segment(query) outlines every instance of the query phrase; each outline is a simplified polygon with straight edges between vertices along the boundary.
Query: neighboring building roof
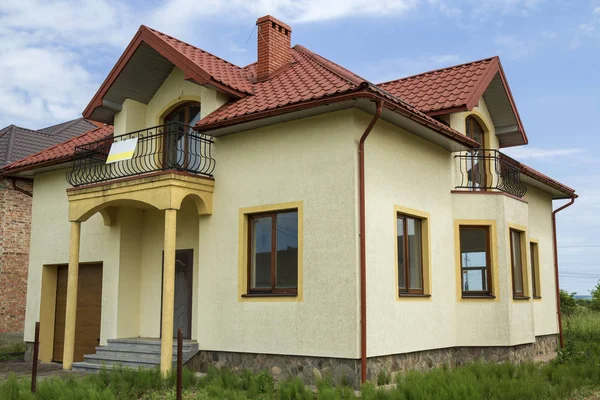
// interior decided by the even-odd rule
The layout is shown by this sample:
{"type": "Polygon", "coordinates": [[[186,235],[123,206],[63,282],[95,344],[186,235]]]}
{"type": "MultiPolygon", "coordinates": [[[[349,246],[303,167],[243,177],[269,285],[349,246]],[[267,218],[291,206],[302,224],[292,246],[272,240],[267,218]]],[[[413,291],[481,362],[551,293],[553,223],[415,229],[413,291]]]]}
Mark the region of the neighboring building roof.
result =
{"type": "Polygon", "coordinates": [[[502,144],[506,138],[504,147],[529,143],[503,70],[499,57],[494,57],[431,71],[391,81],[378,84],[381,88],[406,101],[425,113],[431,116],[460,111],[472,110],[477,105],[479,100],[490,86],[495,91],[492,99],[485,99],[490,109],[496,105],[499,113],[506,113],[494,121],[502,144]],[[514,127],[511,132],[513,136],[509,138],[506,132],[499,132],[504,128],[503,124],[514,127]],[[507,119],[507,111],[512,113],[511,117],[507,119]],[[498,104],[491,104],[494,100],[498,100],[498,104]]]}
{"type": "Polygon", "coordinates": [[[12,125],[0,130],[0,168],[7,164],[49,147],[55,144],[63,142],[69,138],[87,131],[96,126],[95,124],[82,118],[73,120],[38,130],[32,130],[12,125]]]}
{"type": "Polygon", "coordinates": [[[7,173],[15,173],[22,170],[28,169],[57,164],[70,161],[73,157],[75,152],[75,147],[81,145],[90,143],[104,138],[113,134],[113,126],[104,125],[95,128],[75,137],[70,138],[66,141],[62,142],[12,163],[2,169],[7,173]]]}

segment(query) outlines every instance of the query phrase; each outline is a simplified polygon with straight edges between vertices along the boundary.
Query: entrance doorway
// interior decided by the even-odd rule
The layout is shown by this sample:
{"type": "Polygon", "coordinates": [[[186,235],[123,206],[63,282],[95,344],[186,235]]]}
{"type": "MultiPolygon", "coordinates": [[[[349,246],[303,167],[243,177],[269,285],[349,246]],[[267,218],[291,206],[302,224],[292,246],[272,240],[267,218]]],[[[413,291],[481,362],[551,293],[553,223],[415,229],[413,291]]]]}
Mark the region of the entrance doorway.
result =
{"type": "MultiPolygon", "coordinates": [[[[193,249],[187,249],[183,250],[176,250],[175,261],[175,277],[174,308],[173,337],[177,338],[177,330],[181,327],[184,339],[191,339],[192,317],[193,276],[193,249]]],[[[161,302],[161,327],[162,325],[162,300],[161,302]]],[[[162,284],[161,286],[161,299],[162,297],[162,284]]],[[[163,261],[163,273],[164,271],[164,259],[163,261]]]]}

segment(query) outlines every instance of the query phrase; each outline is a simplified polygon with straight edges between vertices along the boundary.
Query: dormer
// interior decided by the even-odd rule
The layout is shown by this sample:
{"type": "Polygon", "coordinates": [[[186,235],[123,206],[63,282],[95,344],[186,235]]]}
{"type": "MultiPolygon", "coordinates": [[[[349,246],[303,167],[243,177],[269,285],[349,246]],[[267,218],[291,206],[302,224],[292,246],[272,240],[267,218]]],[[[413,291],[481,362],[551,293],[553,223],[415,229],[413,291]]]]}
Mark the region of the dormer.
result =
{"type": "Polygon", "coordinates": [[[528,144],[527,137],[498,56],[490,58],[450,67],[380,84],[379,86],[413,105],[426,114],[443,122],[463,134],[467,135],[467,119],[470,115],[479,123],[486,134],[485,148],[496,149],[528,144]]]}

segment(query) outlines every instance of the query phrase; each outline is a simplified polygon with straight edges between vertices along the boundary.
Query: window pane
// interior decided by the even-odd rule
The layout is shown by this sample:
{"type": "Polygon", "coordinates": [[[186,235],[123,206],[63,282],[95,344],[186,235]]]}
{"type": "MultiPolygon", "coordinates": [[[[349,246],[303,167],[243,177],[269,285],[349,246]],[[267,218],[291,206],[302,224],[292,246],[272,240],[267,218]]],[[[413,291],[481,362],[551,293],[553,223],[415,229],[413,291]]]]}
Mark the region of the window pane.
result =
{"type": "Polygon", "coordinates": [[[276,268],[276,278],[277,288],[297,288],[298,268],[298,212],[287,212],[278,214],[276,218],[277,227],[276,242],[277,247],[276,268]]]}
{"type": "Polygon", "coordinates": [[[399,289],[403,289],[406,290],[405,271],[405,262],[404,239],[404,218],[398,215],[397,222],[397,239],[398,261],[398,275],[399,281],[398,283],[399,289]]]}
{"type": "Polygon", "coordinates": [[[423,289],[422,278],[422,267],[421,232],[421,221],[413,218],[407,218],[408,241],[409,269],[410,289],[423,289]]]}
{"type": "Polygon", "coordinates": [[[461,260],[463,282],[463,291],[489,291],[488,283],[488,271],[489,265],[487,265],[488,255],[487,228],[478,228],[460,227],[460,234],[461,260]]]}
{"type": "Polygon", "coordinates": [[[538,283],[537,270],[538,257],[537,252],[537,244],[533,243],[530,243],[531,270],[532,274],[532,293],[534,297],[538,297],[539,295],[538,283]]]}
{"type": "Polygon", "coordinates": [[[514,289],[515,293],[523,294],[523,282],[522,265],[521,252],[522,254],[521,245],[521,233],[517,231],[511,230],[512,249],[513,253],[512,256],[513,266],[512,264],[513,270],[514,289]]]}
{"type": "Polygon", "coordinates": [[[254,218],[251,221],[251,236],[252,240],[251,247],[251,275],[251,288],[271,288],[271,245],[272,219],[269,215],[268,217],[254,218]]]}

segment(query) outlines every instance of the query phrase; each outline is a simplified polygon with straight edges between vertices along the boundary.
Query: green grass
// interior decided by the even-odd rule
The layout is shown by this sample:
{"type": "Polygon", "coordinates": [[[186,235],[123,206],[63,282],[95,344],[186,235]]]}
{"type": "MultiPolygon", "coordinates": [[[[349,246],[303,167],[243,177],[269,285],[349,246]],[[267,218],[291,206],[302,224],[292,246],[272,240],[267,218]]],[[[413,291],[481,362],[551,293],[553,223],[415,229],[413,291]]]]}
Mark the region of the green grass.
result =
{"type": "MultiPolygon", "coordinates": [[[[396,385],[391,388],[378,388],[371,382],[362,387],[361,399],[366,400],[446,400],[495,399],[499,400],[524,399],[583,399],[599,393],[600,387],[600,313],[585,309],[578,309],[565,320],[564,328],[566,346],[557,359],[546,365],[527,364],[517,365],[509,363],[498,364],[476,363],[454,369],[443,368],[424,373],[412,372],[396,378],[396,385]]],[[[175,375],[163,378],[158,370],[137,371],[125,369],[99,372],[81,377],[53,378],[39,382],[36,397],[29,393],[29,380],[12,376],[0,384],[0,399],[141,399],[145,400],[166,399],[175,399],[174,385],[175,375]]],[[[210,368],[207,375],[197,379],[192,372],[185,370],[183,379],[184,399],[269,400],[332,400],[357,398],[353,389],[345,385],[335,386],[327,379],[320,381],[314,391],[308,388],[297,378],[275,384],[271,375],[266,372],[255,374],[248,372],[239,374],[223,369],[210,368]]],[[[387,371],[377,377],[377,384],[388,384],[392,378],[387,371]]]]}
{"type": "Polygon", "coordinates": [[[20,342],[18,343],[14,343],[6,346],[0,347],[0,362],[3,361],[20,360],[24,358],[24,354],[26,349],[26,346],[24,342],[20,342]]]}

